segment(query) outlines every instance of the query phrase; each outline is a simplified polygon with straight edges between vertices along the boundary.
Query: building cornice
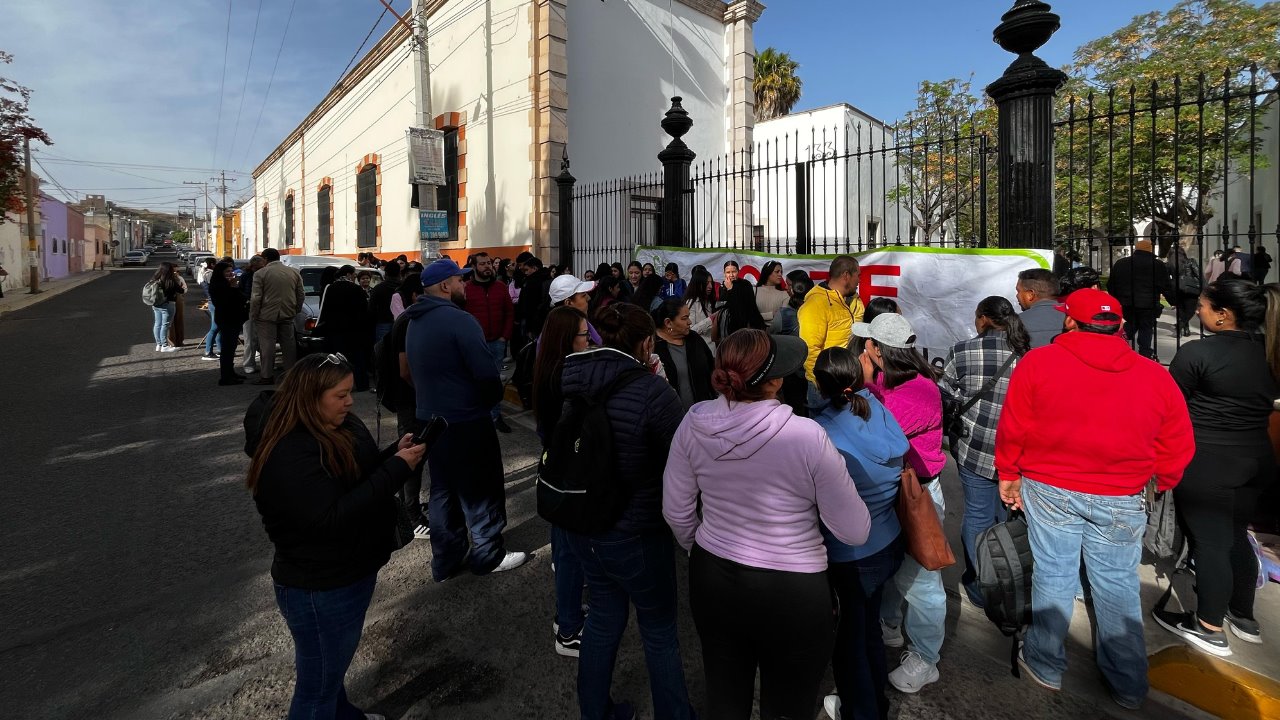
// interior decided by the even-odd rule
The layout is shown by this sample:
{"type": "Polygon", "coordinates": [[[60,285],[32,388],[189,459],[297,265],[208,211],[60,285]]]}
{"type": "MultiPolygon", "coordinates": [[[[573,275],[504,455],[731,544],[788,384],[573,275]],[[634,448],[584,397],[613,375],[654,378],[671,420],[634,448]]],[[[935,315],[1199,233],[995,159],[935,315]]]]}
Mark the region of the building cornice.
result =
{"type": "Polygon", "coordinates": [[[726,5],[723,0],[675,0],[679,3],[704,14],[712,18],[723,22],[725,18],[726,5]]]}
{"type": "Polygon", "coordinates": [[[759,19],[766,7],[757,0],[732,0],[723,10],[722,18],[726,25],[743,19],[752,24],[759,19]]]}

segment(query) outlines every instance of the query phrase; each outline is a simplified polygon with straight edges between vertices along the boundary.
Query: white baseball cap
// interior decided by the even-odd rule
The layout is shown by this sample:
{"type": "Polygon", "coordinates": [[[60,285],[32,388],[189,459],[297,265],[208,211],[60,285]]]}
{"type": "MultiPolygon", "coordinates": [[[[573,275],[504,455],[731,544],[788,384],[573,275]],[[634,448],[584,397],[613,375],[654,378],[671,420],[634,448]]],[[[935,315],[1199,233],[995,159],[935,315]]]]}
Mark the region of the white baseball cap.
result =
{"type": "Polygon", "coordinates": [[[563,302],[576,294],[589,292],[595,288],[596,282],[580,280],[572,275],[561,275],[553,279],[550,285],[549,292],[551,303],[555,305],[563,302]]]}

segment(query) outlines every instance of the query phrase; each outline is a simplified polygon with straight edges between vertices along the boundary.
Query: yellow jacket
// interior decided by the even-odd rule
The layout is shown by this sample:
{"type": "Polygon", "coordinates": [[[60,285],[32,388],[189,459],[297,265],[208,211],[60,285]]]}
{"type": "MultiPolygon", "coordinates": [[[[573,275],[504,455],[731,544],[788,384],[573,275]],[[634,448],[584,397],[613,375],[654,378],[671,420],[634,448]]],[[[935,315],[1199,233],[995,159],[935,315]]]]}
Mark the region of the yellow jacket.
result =
{"type": "Polygon", "coordinates": [[[814,383],[814,366],[821,351],[830,347],[847,347],[852,335],[852,323],[862,321],[865,308],[860,298],[856,296],[849,305],[845,305],[843,298],[839,293],[817,284],[805,297],[805,301],[797,312],[800,336],[808,345],[808,355],[804,366],[806,378],[814,383]]]}

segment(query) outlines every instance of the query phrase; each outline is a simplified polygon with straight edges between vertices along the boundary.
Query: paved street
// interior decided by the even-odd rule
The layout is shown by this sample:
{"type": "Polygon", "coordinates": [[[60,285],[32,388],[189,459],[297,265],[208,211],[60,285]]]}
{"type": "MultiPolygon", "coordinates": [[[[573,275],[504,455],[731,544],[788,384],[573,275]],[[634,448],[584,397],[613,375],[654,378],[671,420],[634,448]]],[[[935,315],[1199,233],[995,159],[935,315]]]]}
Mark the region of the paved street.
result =
{"type": "MultiPolygon", "coordinates": [[[[155,354],[150,338],[151,315],[138,301],[138,289],[151,270],[124,270],[4,316],[0,323],[0,364],[12,370],[0,396],[4,428],[0,592],[0,705],[11,718],[283,718],[291,691],[292,659],[287,633],[277,613],[268,570],[272,551],[243,482],[241,413],[258,388],[216,386],[216,363],[202,362],[194,347],[174,354],[155,354]]],[[[515,416],[516,433],[502,436],[508,478],[509,547],[536,552],[528,566],[506,574],[434,584],[427,577],[428,544],[417,541],[383,569],[359,653],[347,678],[354,702],[393,718],[575,717],[574,661],[552,653],[552,595],[547,526],[535,513],[532,486],[535,439],[525,416],[515,416]]],[[[1065,692],[1053,695],[1008,676],[1008,645],[978,611],[953,596],[940,681],[915,697],[897,696],[894,718],[1011,718],[1130,717],[1108,701],[1090,657],[1087,621],[1078,613],[1065,692]]],[[[635,702],[645,718],[652,718],[642,652],[633,625],[619,655],[614,695],[635,702]]],[[[704,702],[696,637],[686,606],[681,617],[683,655],[694,703],[704,702]]],[[[187,299],[187,338],[192,346],[208,326],[194,292],[187,299]]],[[[956,536],[962,502],[950,482],[948,526],[956,536]]],[[[1144,715],[1171,718],[1196,715],[1150,703],[1144,715]]],[[[1280,667],[1273,644],[1258,649],[1254,662],[1280,667]]],[[[356,410],[373,426],[374,397],[360,396],[356,410]]],[[[1277,592],[1271,586],[1258,599],[1274,613],[1277,592]]],[[[382,439],[389,442],[395,420],[383,417],[382,439]]],[[[680,561],[681,599],[687,601],[684,562],[680,561]]],[[[958,568],[948,572],[948,587],[954,589],[958,568]]],[[[1160,589],[1148,583],[1148,605],[1160,589]]],[[[1174,644],[1149,632],[1150,643],[1174,644]]]]}

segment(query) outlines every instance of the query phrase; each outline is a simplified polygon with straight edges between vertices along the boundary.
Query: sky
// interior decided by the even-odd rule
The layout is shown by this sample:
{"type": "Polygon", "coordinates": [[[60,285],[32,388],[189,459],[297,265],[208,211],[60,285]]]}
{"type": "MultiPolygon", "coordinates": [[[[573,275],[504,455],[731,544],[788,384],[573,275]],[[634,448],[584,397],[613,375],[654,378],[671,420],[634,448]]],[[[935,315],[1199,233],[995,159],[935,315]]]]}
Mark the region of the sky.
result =
{"type": "MultiPolygon", "coordinates": [[[[363,54],[390,28],[395,19],[375,0],[7,0],[0,48],[16,57],[0,74],[32,89],[31,115],[55,143],[34,153],[49,193],[78,200],[86,194],[103,194],[122,205],[174,212],[184,198],[199,197],[204,208],[204,189],[183,182],[209,182],[223,170],[227,171],[229,204],[252,193],[251,170],[314,108],[340,77],[372,29],[363,54]]],[[[991,33],[1012,0],[921,0],[882,3],[865,0],[772,0],[756,27],[756,48],[774,47],[796,58],[805,87],[797,111],[845,101],[882,120],[893,121],[913,106],[920,81],[973,76],[975,90],[997,78],[1014,58],[992,42],[991,33]]],[[[1126,23],[1134,15],[1173,6],[1172,0],[1059,0],[1054,10],[1063,16],[1063,27],[1038,54],[1055,67],[1067,64],[1075,48],[1126,23]]],[[[407,13],[411,0],[392,0],[396,12],[407,13]]]]}

